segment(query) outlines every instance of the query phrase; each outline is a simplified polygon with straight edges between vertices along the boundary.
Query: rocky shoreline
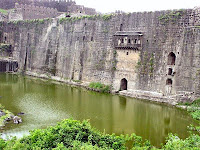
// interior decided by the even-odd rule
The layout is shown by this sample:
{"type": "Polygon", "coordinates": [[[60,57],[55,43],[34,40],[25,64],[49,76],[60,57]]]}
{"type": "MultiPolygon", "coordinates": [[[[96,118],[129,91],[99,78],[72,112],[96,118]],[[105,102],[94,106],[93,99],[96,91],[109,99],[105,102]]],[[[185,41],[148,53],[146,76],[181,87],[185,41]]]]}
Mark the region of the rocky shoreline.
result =
{"type": "Polygon", "coordinates": [[[16,124],[22,123],[22,118],[18,116],[16,116],[11,112],[5,109],[4,108],[0,103],[0,127],[4,127],[6,124],[7,123],[10,121],[14,121],[12,122],[16,124]]]}

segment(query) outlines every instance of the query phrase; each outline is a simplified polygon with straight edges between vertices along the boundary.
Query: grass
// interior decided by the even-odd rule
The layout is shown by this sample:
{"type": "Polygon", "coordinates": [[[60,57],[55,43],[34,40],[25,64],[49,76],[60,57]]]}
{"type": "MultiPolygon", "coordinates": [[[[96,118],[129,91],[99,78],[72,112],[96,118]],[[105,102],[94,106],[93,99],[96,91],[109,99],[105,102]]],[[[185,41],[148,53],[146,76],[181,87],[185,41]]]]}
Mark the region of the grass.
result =
{"type": "Polygon", "coordinates": [[[8,14],[8,10],[2,9],[0,9],[0,13],[5,14],[3,15],[7,15],[8,14]]]}

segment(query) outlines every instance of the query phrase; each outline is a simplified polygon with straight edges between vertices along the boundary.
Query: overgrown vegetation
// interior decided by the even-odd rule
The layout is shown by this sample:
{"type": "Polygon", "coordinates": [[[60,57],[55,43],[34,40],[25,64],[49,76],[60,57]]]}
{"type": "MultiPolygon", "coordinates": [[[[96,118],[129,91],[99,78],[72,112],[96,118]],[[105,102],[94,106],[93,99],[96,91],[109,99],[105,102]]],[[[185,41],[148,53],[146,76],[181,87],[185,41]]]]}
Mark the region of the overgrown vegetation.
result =
{"type": "Polygon", "coordinates": [[[95,150],[104,149],[118,149],[122,150],[126,148],[125,144],[129,141],[133,139],[133,143],[136,147],[140,146],[141,147],[148,147],[149,149],[150,145],[149,142],[143,142],[141,138],[133,134],[131,136],[125,135],[127,136],[123,135],[117,136],[113,134],[111,135],[101,133],[93,128],[91,126],[87,121],[82,121],[84,122],[77,121],[70,119],[62,121],[55,126],[53,127],[49,127],[46,129],[37,129],[33,131],[31,131],[30,135],[19,140],[18,141],[15,137],[11,140],[7,141],[0,140],[0,149],[54,149],[58,150],[63,149],[97,149],[95,150]]]}
{"type": "MultiPolygon", "coordinates": [[[[82,122],[70,119],[68,119],[59,123],[55,126],[44,129],[37,129],[30,132],[30,135],[20,139],[13,138],[13,139],[6,141],[0,138],[0,149],[9,150],[7,149],[24,150],[30,150],[34,149],[37,150],[44,149],[65,150],[69,149],[70,150],[75,150],[79,149],[88,150],[109,150],[107,149],[124,150],[130,148],[133,150],[148,150],[152,149],[156,150],[156,148],[151,145],[149,141],[144,140],[139,136],[134,135],[136,134],[128,135],[123,135],[117,136],[114,134],[110,135],[108,134],[102,133],[91,127],[87,120],[82,122]],[[126,145],[131,145],[129,147],[126,145]]],[[[200,135],[191,135],[184,140],[180,139],[178,136],[170,134],[164,146],[161,148],[166,150],[185,149],[200,149],[200,135]]]]}
{"type": "Polygon", "coordinates": [[[103,20],[110,20],[112,18],[113,14],[106,14],[102,16],[103,20]]]}
{"type": "Polygon", "coordinates": [[[59,21],[61,25],[63,22],[69,21],[70,22],[74,22],[78,20],[85,19],[86,18],[90,20],[94,20],[99,18],[100,19],[101,18],[106,21],[107,20],[111,19],[113,15],[113,14],[99,15],[100,14],[96,15],[87,15],[76,17],[68,17],[60,18],[59,21]]]}
{"type": "MultiPolygon", "coordinates": [[[[193,118],[197,120],[200,120],[200,99],[195,100],[194,102],[190,103],[189,102],[181,103],[178,105],[183,105],[187,106],[187,110],[190,114],[192,117],[193,118]]],[[[195,126],[191,125],[187,128],[192,131],[196,131],[199,135],[200,133],[200,126],[195,126]]]]}
{"type": "Polygon", "coordinates": [[[185,102],[187,103],[182,103],[179,105],[183,105],[188,106],[187,109],[187,110],[191,115],[194,119],[199,120],[200,120],[200,99],[199,99],[195,100],[195,101],[191,103],[185,102]]]}
{"type": "Polygon", "coordinates": [[[112,66],[112,71],[114,71],[118,68],[116,68],[117,62],[117,51],[115,51],[117,50],[113,51],[113,55],[112,66]]]}
{"type": "Polygon", "coordinates": [[[171,11],[171,12],[164,15],[159,16],[158,19],[159,19],[161,24],[164,25],[165,25],[170,22],[174,24],[175,22],[176,24],[176,21],[182,17],[185,12],[185,11],[181,9],[182,10],[171,11]]]}
{"type": "Polygon", "coordinates": [[[184,140],[180,139],[177,135],[169,134],[168,139],[167,137],[166,143],[162,148],[162,149],[167,150],[182,150],[180,149],[187,150],[199,150],[200,148],[200,136],[198,135],[192,134],[187,138],[184,140]]]}
{"type": "MultiPolygon", "coordinates": [[[[0,127],[5,125],[6,121],[5,120],[9,118],[11,118],[11,116],[14,116],[13,113],[12,113],[9,111],[3,108],[5,107],[0,104],[0,109],[1,113],[0,120],[0,127]],[[3,114],[5,115],[2,115],[3,114]]],[[[1,143],[1,142],[0,141],[0,143],[1,143]]]]}
{"type": "Polygon", "coordinates": [[[2,9],[0,9],[0,13],[5,14],[3,15],[7,15],[8,14],[8,10],[2,9]]]}
{"type": "MultiPolygon", "coordinates": [[[[154,58],[155,56],[153,52],[150,54],[146,52],[144,52],[142,58],[142,60],[139,60],[137,63],[136,67],[141,74],[144,75],[149,75],[151,77],[153,76],[155,64],[155,58],[154,58]]],[[[141,59],[141,56],[140,57],[141,59]]]]}
{"type": "Polygon", "coordinates": [[[59,21],[61,25],[62,23],[67,21],[71,22],[75,22],[75,21],[87,18],[91,20],[96,20],[94,19],[100,18],[100,15],[83,15],[85,16],[75,17],[70,17],[60,18],[59,21]]]}
{"type": "Polygon", "coordinates": [[[52,19],[50,18],[46,18],[44,19],[37,19],[27,20],[23,20],[9,21],[8,24],[21,25],[33,24],[40,25],[38,24],[43,24],[47,21],[50,21],[52,19]]]}
{"type": "Polygon", "coordinates": [[[109,85],[105,85],[99,82],[91,82],[89,85],[89,87],[100,92],[107,93],[109,93],[111,90],[111,86],[109,85]]]}

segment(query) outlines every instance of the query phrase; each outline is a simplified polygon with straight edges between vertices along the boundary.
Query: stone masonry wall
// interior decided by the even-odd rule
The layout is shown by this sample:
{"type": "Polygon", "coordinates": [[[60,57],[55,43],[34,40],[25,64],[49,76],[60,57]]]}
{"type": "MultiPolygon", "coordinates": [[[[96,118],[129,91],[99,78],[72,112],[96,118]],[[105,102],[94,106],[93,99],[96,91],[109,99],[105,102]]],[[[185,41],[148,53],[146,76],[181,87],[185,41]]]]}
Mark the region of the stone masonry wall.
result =
{"type": "Polygon", "coordinates": [[[55,9],[59,11],[60,12],[80,13],[80,12],[84,14],[92,15],[96,14],[96,10],[92,8],[85,7],[80,5],[77,5],[75,1],[69,0],[19,0],[1,0],[0,3],[0,8],[5,9],[12,9],[14,8],[16,3],[20,4],[21,5],[33,5],[39,7],[46,7],[55,9]]]}
{"type": "Polygon", "coordinates": [[[63,79],[80,80],[84,82],[99,82],[113,86],[114,90],[119,90],[120,82],[124,77],[128,82],[128,90],[137,90],[155,92],[170,96],[180,95],[184,93],[199,95],[200,87],[200,36],[199,19],[196,19],[199,14],[199,9],[182,10],[149,12],[142,12],[127,14],[115,14],[111,16],[100,16],[82,17],[82,19],[73,18],[69,18],[62,20],[51,19],[41,23],[36,21],[31,23],[27,22],[9,23],[10,24],[2,23],[0,30],[2,31],[1,42],[5,42],[5,35],[7,43],[11,44],[14,49],[13,56],[18,62],[20,71],[29,71],[40,74],[45,74],[62,77],[63,79]],[[142,48],[140,51],[128,50],[130,55],[126,55],[126,50],[115,50],[113,42],[113,35],[119,30],[126,31],[136,31],[142,32],[143,36],[142,43],[142,48]],[[175,56],[175,60],[173,64],[173,56],[175,56]]]}
{"type": "Polygon", "coordinates": [[[9,15],[9,19],[10,21],[15,20],[25,20],[38,19],[49,18],[53,18],[58,16],[58,14],[57,10],[52,8],[44,7],[40,6],[42,7],[31,5],[22,5],[16,4],[15,9],[15,10],[10,12],[9,15]]]}

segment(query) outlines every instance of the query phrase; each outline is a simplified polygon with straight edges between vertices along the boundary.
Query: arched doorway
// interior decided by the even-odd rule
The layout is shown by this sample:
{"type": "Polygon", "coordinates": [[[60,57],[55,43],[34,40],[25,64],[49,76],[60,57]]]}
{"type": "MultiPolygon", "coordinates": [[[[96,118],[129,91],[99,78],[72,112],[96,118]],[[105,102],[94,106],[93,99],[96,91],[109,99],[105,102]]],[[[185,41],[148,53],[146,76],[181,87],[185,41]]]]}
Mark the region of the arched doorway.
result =
{"type": "Polygon", "coordinates": [[[168,65],[175,65],[176,57],[176,56],[172,51],[168,56],[168,65]]]}
{"type": "Polygon", "coordinates": [[[124,78],[121,80],[120,87],[121,92],[123,90],[127,90],[127,83],[128,83],[126,79],[124,78]]]}

